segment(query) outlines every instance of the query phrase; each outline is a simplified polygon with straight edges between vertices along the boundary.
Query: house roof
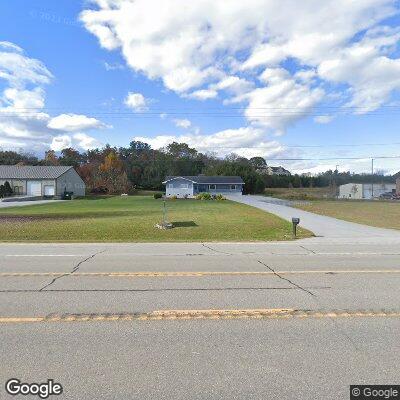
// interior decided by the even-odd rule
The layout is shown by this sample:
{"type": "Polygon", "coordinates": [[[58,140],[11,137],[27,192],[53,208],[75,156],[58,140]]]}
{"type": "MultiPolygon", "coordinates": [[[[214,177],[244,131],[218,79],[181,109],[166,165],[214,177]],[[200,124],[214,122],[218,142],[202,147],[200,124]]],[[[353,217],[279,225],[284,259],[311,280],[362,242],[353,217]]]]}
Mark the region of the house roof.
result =
{"type": "Polygon", "coordinates": [[[72,166],[20,166],[0,165],[0,179],[56,179],[72,168],[72,166]]]}
{"type": "Polygon", "coordinates": [[[244,182],[240,176],[207,176],[201,175],[199,176],[167,176],[165,181],[163,182],[164,184],[169,181],[174,179],[181,178],[186,179],[195,183],[204,184],[244,184],[244,182]]]}
{"type": "Polygon", "coordinates": [[[286,172],[290,172],[284,168],[280,166],[276,167],[271,166],[270,168],[274,171],[278,171],[281,170],[286,172]]]}

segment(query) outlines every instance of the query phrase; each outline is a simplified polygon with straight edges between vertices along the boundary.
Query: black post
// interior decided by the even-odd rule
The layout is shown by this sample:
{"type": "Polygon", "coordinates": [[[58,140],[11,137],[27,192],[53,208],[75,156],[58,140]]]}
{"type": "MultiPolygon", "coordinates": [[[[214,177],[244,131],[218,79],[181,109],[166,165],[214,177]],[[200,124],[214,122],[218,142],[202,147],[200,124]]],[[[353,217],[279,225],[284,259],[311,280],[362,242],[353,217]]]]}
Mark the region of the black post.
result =
{"type": "Polygon", "coordinates": [[[292,218],[293,230],[293,237],[296,238],[297,236],[297,226],[300,222],[300,218],[292,218]]]}

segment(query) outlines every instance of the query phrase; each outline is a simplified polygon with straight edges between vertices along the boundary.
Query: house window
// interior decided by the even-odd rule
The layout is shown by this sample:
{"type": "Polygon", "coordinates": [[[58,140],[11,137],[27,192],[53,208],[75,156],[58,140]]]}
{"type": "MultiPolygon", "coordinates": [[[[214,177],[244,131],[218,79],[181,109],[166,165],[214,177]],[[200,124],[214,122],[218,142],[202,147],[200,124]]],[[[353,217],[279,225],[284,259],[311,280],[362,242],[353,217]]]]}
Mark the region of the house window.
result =
{"type": "Polygon", "coordinates": [[[189,185],[187,184],[180,184],[180,188],[184,189],[188,189],[189,187],[189,185]]]}
{"type": "Polygon", "coordinates": [[[209,190],[216,190],[216,186],[214,183],[213,185],[209,185],[209,190]]]}
{"type": "Polygon", "coordinates": [[[169,183],[168,186],[168,188],[173,188],[173,183],[169,183]]]}
{"type": "Polygon", "coordinates": [[[23,187],[21,186],[14,186],[13,190],[14,194],[19,195],[23,193],[23,187]]]}
{"type": "Polygon", "coordinates": [[[236,185],[231,185],[230,188],[232,190],[236,190],[236,185]]]}

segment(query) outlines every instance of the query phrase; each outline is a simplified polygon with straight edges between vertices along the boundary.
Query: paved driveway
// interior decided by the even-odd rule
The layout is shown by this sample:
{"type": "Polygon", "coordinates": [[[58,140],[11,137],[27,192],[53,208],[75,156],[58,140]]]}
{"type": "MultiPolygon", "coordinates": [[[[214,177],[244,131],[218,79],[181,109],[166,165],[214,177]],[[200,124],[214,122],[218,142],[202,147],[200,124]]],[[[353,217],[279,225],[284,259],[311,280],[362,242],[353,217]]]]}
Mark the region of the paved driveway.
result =
{"type": "Polygon", "coordinates": [[[1,202],[0,200],[0,209],[3,208],[14,207],[27,206],[34,205],[43,204],[51,202],[61,201],[63,200],[40,200],[36,201],[23,201],[17,202],[19,201],[7,202],[1,202]]]}
{"type": "Polygon", "coordinates": [[[243,196],[228,196],[229,199],[235,201],[255,207],[274,214],[286,220],[291,221],[292,217],[299,217],[301,221],[299,225],[311,231],[317,236],[321,236],[331,238],[336,238],[380,237],[392,238],[396,236],[400,237],[400,231],[389,229],[377,228],[349,222],[326,216],[319,215],[298,209],[289,206],[283,201],[269,197],[253,195],[247,195],[243,196]]]}

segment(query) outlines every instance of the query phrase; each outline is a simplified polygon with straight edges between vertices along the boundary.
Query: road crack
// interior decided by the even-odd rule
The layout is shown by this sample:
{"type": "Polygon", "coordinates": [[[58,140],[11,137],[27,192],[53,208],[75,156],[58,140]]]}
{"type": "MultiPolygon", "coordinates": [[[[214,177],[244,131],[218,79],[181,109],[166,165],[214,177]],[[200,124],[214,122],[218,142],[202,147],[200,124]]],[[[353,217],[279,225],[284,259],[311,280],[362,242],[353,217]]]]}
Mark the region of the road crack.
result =
{"type": "MultiPolygon", "coordinates": [[[[275,274],[274,275],[281,279],[286,281],[294,286],[311,295],[316,303],[320,309],[322,309],[321,304],[316,295],[310,291],[304,288],[292,281],[282,276],[268,265],[259,260],[258,261],[259,263],[266,267],[271,271],[275,274]]],[[[345,330],[341,328],[335,319],[336,318],[328,317],[338,332],[353,346],[356,351],[360,351],[357,344],[353,341],[353,339],[349,336],[345,330]]]]}
{"type": "Polygon", "coordinates": [[[62,275],[53,278],[51,282],[47,284],[39,290],[39,292],[44,291],[44,290],[52,285],[58,280],[66,276],[69,276],[73,274],[78,271],[81,265],[97,256],[97,255],[102,253],[106,251],[104,250],[97,252],[80,261],[75,265],[71,271],[62,275]]]}
{"type": "Polygon", "coordinates": [[[306,248],[305,246],[301,245],[298,246],[300,247],[309,252],[309,253],[316,254],[317,254],[314,250],[306,248]]]}
{"type": "Polygon", "coordinates": [[[233,255],[233,254],[222,251],[217,250],[205,244],[206,243],[201,243],[202,246],[214,252],[221,254],[229,255],[229,256],[233,255]]]}
{"type": "Polygon", "coordinates": [[[285,281],[299,289],[311,295],[312,296],[316,297],[316,295],[310,291],[302,287],[289,279],[284,277],[277,272],[272,268],[266,264],[259,260],[257,260],[258,262],[267,268],[276,276],[280,279],[285,281]]]}

